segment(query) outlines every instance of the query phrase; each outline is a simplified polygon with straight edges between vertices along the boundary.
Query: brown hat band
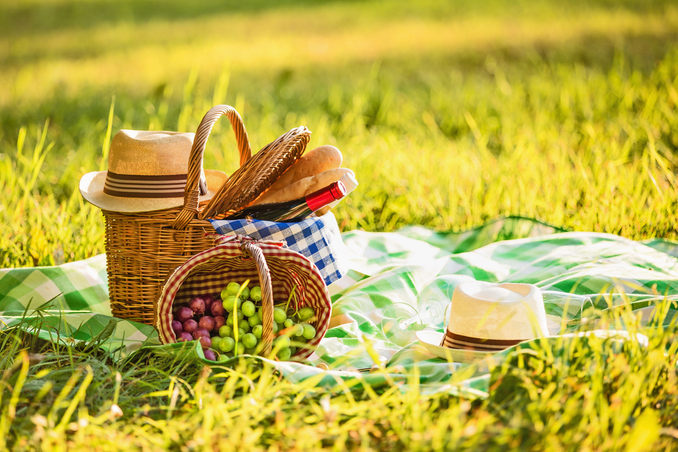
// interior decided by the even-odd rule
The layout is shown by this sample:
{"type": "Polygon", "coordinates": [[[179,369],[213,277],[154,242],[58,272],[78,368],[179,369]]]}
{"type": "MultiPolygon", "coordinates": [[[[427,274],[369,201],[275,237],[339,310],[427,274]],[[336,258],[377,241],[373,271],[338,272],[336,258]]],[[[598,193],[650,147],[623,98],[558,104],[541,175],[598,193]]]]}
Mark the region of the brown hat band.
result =
{"type": "Polygon", "coordinates": [[[467,349],[481,351],[500,351],[524,341],[525,340],[507,340],[483,339],[459,335],[446,330],[445,336],[444,336],[440,346],[448,348],[461,349],[467,349]]]}
{"type": "MultiPolygon", "coordinates": [[[[135,175],[119,174],[109,171],[107,171],[103,192],[112,196],[134,198],[179,198],[184,196],[184,192],[187,180],[187,174],[171,175],[135,175]]],[[[202,178],[199,185],[201,195],[207,194],[207,188],[202,178]]]]}

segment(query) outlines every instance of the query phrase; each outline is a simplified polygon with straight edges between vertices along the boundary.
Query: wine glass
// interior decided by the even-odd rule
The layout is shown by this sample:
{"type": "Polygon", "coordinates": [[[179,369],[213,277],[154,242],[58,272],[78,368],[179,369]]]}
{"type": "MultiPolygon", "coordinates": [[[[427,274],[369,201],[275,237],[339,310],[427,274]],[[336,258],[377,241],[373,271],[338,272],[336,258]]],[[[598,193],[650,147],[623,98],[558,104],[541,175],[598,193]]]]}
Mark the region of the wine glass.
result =
{"type": "Polygon", "coordinates": [[[444,328],[447,321],[447,315],[453,293],[455,289],[460,283],[470,281],[476,281],[473,277],[462,275],[443,275],[435,278],[425,285],[419,293],[417,300],[417,308],[420,314],[421,320],[426,326],[437,328],[444,328]]]}
{"type": "Polygon", "coordinates": [[[414,340],[416,331],[423,329],[424,325],[416,309],[407,303],[401,302],[396,302],[384,308],[380,325],[382,332],[387,340],[401,346],[405,346],[414,340]]]}

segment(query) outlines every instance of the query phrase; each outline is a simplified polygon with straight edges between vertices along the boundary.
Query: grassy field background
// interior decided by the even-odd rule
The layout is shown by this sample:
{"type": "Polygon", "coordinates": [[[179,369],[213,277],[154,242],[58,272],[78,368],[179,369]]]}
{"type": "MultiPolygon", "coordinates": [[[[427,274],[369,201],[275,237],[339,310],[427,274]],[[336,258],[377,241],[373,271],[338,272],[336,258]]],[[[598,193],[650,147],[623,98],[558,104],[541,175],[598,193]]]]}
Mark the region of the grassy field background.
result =
{"type": "MultiPolygon", "coordinates": [[[[678,6],[669,1],[488,1],[244,2],[208,0],[201,2],[70,0],[24,0],[0,4],[0,267],[48,265],[81,259],[103,252],[103,220],[97,209],[83,203],[76,187],[81,174],[106,167],[107,131],[121,128],[194,131],[206,110],[222,102],[238,108],[256,150],[291,128],[303,124],[313,131],[310,147],[330,143],[340,148],[362,184],[336,211],[343,230],[391,231],[408,224],[421,224],[441,230],[461,230],[503,215],[523,215],[575,230],[608,232],[634,239],[678,236],[678,156],[678,6]]],[[[544,355],[534,360],[556,366],[549,376],[541,376],[522,365],[498,370],[497,387],[516,394],[515,399],[472,403],[458,398],[397,393],[329,396],[316,389],[292,387],[269,376],[257,376],[257,386],[247,384],[248,372],[218,377],[202,375],[200,369],[163,362],[122,368],[95,354],[73,355],[71,349],[51,350],[43,367],[56,386],[40,394],[35,370],[18,371],[23,343],[4,335],[3,382],[8,389],[0,393],[1,431],[12,444],[22,446],[171,447],[178,450],[231,445],[252,448],[282,444],[282,448],[475,448],[553,448],[557,450],[643,449],[656,441],[655,450],[675,446],[675,357],[628,352],[622,361],[607,361],[609,351],[600,349],[571,365],[544,355]],[[51,412],[25,402],[38,395],[58,404],[51,412]],[[618,416],[604,414],[629,397],[638,402],[618,416]],[[658,384],[645,388],[634,375],[651,375],[658,384]],[[180,376],[184,380],[179,405],[171,396],[180,376]],[[108,418],[112,404],[123,406],[123,418],[108,418]],[[583,370],[596,363],[611,373],[586,374],[583,370]],[[645,415],[644,407],[657,405],[657,410],[645,415]]],[[[227,123],[219,123],[210,139],[205,166],[230,172],[236,168],[236,145],[227,123]]],[[[663,331],[651,337],[661,346],[676,336],[663,331]]]]}
{"type": "MultiPolygon", "coordinates": [[[[284,4],[209,2],[196,6],[148,2],[52,1],[3,4],[0,22],[0,176],[4,192],[0,240],[0,266],[43,265],[78,259],[102,252],[102,220],[95,209],[83,205],[75,188],[82,173],[101,168],[109,113],[114,100],[112,128],[193,131],[212,104],[233,104],[242,114],[256,150],[301,123],[313,131],[311,147],[328,143],[338,146],[362,183],[355,194],[338,208],[342,229],[393,230],[407,224],[422,224],[440,229],[464,229],[500,215],[521,214],[577,230],[612,232],[632,238],[676,237],[676,190],[675,181],[677,52],[672,45],[678,33],[678,8],[669,2],[545,2],[449,2],[385,2],[284,4]]],[[[228,124],[218,124],[208,146],[205,166],[230,172],[235,169],[237,152],[228,124]]]]}

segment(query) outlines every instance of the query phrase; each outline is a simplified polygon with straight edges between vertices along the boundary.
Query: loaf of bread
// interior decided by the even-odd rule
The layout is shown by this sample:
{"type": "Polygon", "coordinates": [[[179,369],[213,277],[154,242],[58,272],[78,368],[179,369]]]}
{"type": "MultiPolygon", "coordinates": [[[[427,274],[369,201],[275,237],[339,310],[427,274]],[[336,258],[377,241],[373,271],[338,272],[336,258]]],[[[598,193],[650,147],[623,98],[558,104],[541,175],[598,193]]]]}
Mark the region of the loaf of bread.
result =
{"type": "Polygon", "coordinates": [[[305,178],[320,174],[322,172],[340,167],[342,163],[342,154],[336,147],[329,145],[325,145],[316,148],[308,152],[300,158],[283,173],[269,189],[268,191],[273,192],[284,188],[292,184],[305,178]]]}
{"type": "Polygon", "coordinates": [[[267,203],[284,202],[300,198],[321,189],[342,178],[345,174],[349,173],[353,174],[352,170],[345,168],[336,168],[330,170],[324,171],[318,174],[298,180],[278,190],[274,191],[269,190],[256,200],[252,205],[267,203]]]}

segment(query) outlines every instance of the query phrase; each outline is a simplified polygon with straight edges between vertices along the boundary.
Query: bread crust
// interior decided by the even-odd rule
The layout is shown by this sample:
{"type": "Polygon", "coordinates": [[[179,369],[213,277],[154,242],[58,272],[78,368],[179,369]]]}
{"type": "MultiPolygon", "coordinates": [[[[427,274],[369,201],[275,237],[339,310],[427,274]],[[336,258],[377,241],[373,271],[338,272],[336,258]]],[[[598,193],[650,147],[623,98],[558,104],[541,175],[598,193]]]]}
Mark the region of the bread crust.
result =
{"type": "Polygon", "coordinates": [[[325,171],[341,167],[343,158],[341,152],[336,147],[329,145],[325,145],[316,148],[308,152],[291,165],[289,169],[283,173],[269,189],[269,191],[276,191],[305,178],[317,175],[325,171]]]}
{"type": "Polygon", "coordinates": [[[321,189],[342,178],[345,174],[349,173],[354,174],[349,168],[334,168],[336,169],[327,170],[313,176],[303,178],[281,189],[274,191],[268,190],[252,204],[255,205],[266,203],[284,202],[300,198],[321,189]]]}

